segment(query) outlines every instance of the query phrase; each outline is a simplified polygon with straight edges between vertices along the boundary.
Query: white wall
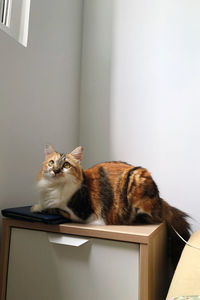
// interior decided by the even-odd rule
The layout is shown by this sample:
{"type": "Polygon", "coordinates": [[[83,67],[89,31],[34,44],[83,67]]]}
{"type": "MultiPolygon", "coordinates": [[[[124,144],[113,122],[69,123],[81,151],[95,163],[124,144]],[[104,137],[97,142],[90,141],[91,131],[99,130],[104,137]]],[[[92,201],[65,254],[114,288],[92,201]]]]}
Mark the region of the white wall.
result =
{"type": "MultiPolygon", "coordinates": [[[[141,165],[149,169],[158,184],[162,196],[171,204],[191,214],[195,219],[200,220],[198,212],[200,208],[199,197],[200,143],[199,139],[200,135],[200,87],[199,83],[200,77],[200,2],[184,0],[139,0],[122,0],[108,1],[102,4],[102,10],[98,10],[98,20],[109,25],[105,34],[110,34],[110,39],[105,40],[102,45],[98,45],[97,38],[104,34],[105,29],[95,31],[96,9],[102,1],[96,0],[96,7],[88,9],[90,24],[87,23],[87,27],[92,26],[94,31],[87,38],[92,46],[88,50],[87,57],[83,55],[83,66],[89,74],[90,80],[84,82],[84,93],[81,100],[83,105],[81,129],[83,142],[86,141],[86,166],[102,159],[124,160],[136,165],[141,165]],[[97,89],[106,82],[110,83],[105,96],[97,89]],[[114,4],[112,20],[107,23],[107,16],[110,6],[114,4]],[[108,55],[110,59],[99,56],[99,52],[104,51],[105,47],[109,48],[108,55]],[[95,78],[102,72],[96,91],[94,87],[95,78]],[[84,66],[84,61],[92,64],[92,70],[84,66]]],[[[196,222],[193,228],[200,227],[196,222]]]]}
{"type": "Polygon", "coordinates": [[[70,151],[78,145],[79,127],[79,89],[81,46],[82,18],[82,0],[61,0],[57,1],[49,0],[33,0],[31,4],[29,31],[29,39],[27,49],[20,45],[12,38],[0,31],[0,142],[0,208],[11,207],[31,204],[35,202],[37,197],[34,185],[42,161],[44,157],[43,150],[45,143],[53,143],[59,151],[70,151]]]}
{"type": "Polygon", "coordinates": [[[200,2],[185,0],[84,0],[83,41],[81,81],[81,104],[79,108],[79,89],[82,18],[81,14],[82,0],[64,0],[57,2],[50,0],[33,0],[31,5],[29,41],[27,50],[0,31],[0,155],[0,199],[1,209],[5,207],[31,204],[35,201],[34,182],[43,157],[43,145],[47,142],[51,142],[61,151],[69,151],[78,144],[80,130],[80,142],[85,148],[84,165],[87,167],[99,161],[112,160],[124,160],[136,165],[147,167],[152,173],[159,186],[162,197],[172,204],[186,211],[198,220],[199,201],[198,190],[200,162],[199,156],[200,106],[199,102],[200,92],[199,84],[200,74],[200,2]],[[81,113],[79,125],[79,109],[81,113]]]}

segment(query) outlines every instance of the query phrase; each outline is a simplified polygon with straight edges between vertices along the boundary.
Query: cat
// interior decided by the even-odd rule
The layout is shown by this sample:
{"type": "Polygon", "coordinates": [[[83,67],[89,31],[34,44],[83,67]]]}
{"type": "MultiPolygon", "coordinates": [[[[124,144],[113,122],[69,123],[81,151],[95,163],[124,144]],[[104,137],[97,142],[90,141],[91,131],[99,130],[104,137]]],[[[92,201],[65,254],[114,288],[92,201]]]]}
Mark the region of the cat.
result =
{"type": "Polygon", "coordinates": [[[172,262],[175,268],[185,243],[177,236],[173,228],[187,241],[190,236],[190,226],[187,220],[188,215],[180,210],[171,206],[160,197],[158,188],[151,175],[146,168],[139,167],[135,167],[127,163],[119,161],[107,162],[97,164],[89,169],[83,170],[81,166],[81,162],[83,154],[83,147],[78,147],[68,154],[57,153],[51,145],[46,145],[45,150],[45,160],[42,165],[42,168],[38,176],[37,184],[40,195],[40,201],[31,208],[31,212],[56,211],[72,221],[91,224],[110,225],[156,224],[165,221],[167,225],[170,244],[172,262]]]}

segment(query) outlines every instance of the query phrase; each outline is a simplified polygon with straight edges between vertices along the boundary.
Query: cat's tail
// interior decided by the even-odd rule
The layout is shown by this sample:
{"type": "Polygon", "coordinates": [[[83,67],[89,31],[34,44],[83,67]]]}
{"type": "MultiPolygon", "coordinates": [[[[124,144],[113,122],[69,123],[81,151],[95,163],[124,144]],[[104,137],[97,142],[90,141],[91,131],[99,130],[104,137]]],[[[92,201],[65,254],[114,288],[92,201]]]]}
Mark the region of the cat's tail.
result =
{"type": "Polygon", "coordinates": [[[162,214],[163,220],[165,220],[167,224],[168,235],[169,243],[169,255],[171,259],[173,267],[176,268],[176,267],[185,244],[182,239],[178,236],[178,234],[186,241],[188,241],[190,234],[191,229],[190,225],[187,220],[189,216],[184,212],[174,207],[170,206],[167,202],[162,199],[162,214]]]}

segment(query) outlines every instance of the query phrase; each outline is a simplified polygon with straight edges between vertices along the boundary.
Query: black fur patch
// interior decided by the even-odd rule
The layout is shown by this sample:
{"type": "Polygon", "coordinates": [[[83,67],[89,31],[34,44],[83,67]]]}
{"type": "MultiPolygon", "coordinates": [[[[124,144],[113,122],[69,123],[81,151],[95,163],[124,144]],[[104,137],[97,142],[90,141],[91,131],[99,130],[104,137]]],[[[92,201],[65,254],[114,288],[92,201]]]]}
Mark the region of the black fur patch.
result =
{"type": "Polygon", "coordinates": [[[148,185],[144,192],[144,196],[149,196],[147,197],[153,198],[157,196],[159,196],[159,191],[157,186],[155,182],[152,180],[152,184],[148,185]]]}
{"type": "Polygon", "coordinates": [[[128,163],[123,161],[107,161],[104,163],[116,163],[116,164],[120,163],[130,166],[132,165],[128,163]]]}
{"type": "MultiPolygon", "coordinates": [[[[127,191],[130,178],[130,177],[134,171],[141,168],[142,167],[135,167],[133,168],[128,171],[126,179],[122,190],[121,197],[121,198],[123,202],[123,212],[124,210],[123,216],[123,220],[125,220],[125,221],[129,219],[131,212],[131,204],[129,204],[127,196],[127,191]]],[[[134,183],[134,181],[133,180],[131,187],[132,190],[134,183]]]]}
{"type": "Polygon", "coordinates": [[[102,206],[101,213],[102,217],[105,218],[109,212],[112,206],[113,202],[113,197],[114,197],[111,184],[110,185],[108,174],[107,176],[106,172],[103,167],[100,167],[98,171],[99,173],[99,198],[101,202],[102,206]]]}
{"type": "Polygon", "coordinates": [[[147,214],[143,213],[138,213],[138,215],[137,213],[133,222],[133,224],[152,224],[155,222],[153,222],[151,217],[147,214]]]}
{"type": "MultiPolygon", "coordinates": [[[[128,203],[127,195],[127,191],[130,177],[134,171],[138,170],[136,169],[141,169],[141,167],[135,167],[131,169],[130,169],[127,174],[127,175],[123,188],[122,192],[121,197],[122,198],[125,205],[126,207],[128,203]]],[[[133,180],[131,187],[131,189],[134,184],[134,182],[133,180]]]]}
{"type": "Polygon", "coordinates": [[[84,179],[81,188],[74,194],[69,202],[68,202],[67,206],[73,211],[75,215],[82,219],[84,222],[93,212],[91,201],[89,194],[85,176],[83,172],[83,177],[84,179]]]}

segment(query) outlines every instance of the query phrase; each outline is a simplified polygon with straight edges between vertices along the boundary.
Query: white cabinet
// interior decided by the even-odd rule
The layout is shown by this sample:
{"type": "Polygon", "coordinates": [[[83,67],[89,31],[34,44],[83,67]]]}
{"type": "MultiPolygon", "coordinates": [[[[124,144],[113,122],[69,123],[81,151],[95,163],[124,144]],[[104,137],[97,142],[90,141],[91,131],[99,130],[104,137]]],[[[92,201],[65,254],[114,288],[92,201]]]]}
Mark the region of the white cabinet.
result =
{"type": "Polygon", "coordinates": [[[164,224],[141,226],[106,226],[75,224],[47,225],[40,223],[33,223],[6,218],[3,218],[0,266],[0,300],[161,300],[165,299],[167,279],[166,240],[166,229],[164,224]]]}
{"type": "MultiPolygon", "coordinates": [[[[138,244],[113,241],[101,239],[89,238],[87,242],[79,246],[68,245],[66,240],[66,245],[52,242],[49,241],[48,233],[39,231],[20,229],[12,229],[12,235],[9,262],[7,290],[7,300],[79,300],[83,299],[92,300],[123,300],[138,299],[139,249],[138,244]]],[[[74,237],[74,244],[79,239],[78,237],[74,237]]],[[[60,239],[63,238],[59,235],[60,239]]]]}

